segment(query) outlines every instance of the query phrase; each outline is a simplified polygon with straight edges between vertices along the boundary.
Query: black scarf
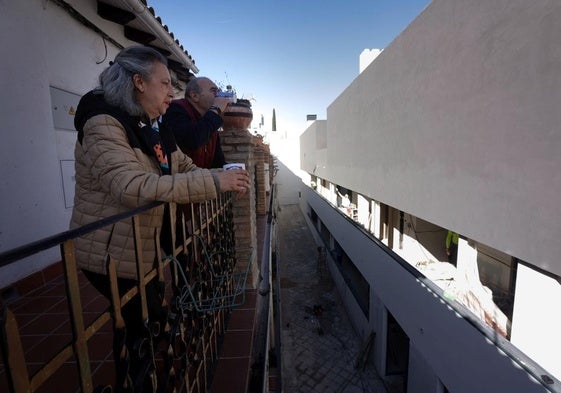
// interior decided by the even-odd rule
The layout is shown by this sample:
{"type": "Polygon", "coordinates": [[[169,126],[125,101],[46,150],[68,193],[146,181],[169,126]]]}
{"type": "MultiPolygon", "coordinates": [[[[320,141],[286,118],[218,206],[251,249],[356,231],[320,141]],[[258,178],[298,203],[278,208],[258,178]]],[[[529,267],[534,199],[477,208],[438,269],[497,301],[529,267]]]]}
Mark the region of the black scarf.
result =
{"type": "Polygon", "coordinates": [[[171,162],[171,153],[176,150],[176,143],[172,132],[169,132],[167,127],[162,124],[159,127],[159,132],[153,128],[149,121],[140,117],[132,116],[117,107],[110,105],[104,100],[102,91],[96,90],[89,92],[82,97],[78,105],[74,122],[75,127],[78,132],[78,142],[82,143],[84,132],[83,128],[88,119],[99,114],[106,114],[113,117],[121,123],[125,129],[130,144],[132,148],[138,148],[146,154],[155,158],[160,165],[163,174],[170,174],[171,162]]]}

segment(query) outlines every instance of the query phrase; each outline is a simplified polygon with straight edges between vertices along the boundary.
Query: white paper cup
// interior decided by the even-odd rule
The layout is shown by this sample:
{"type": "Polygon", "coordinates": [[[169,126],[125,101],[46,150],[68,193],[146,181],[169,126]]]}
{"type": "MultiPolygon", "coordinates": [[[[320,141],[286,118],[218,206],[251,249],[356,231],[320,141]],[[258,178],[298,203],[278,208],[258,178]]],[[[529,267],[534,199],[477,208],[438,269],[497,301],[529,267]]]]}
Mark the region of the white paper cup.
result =
{"type": "MultiPolygon", "coordinates": [[[[245,171],[245,164],[243,163],[231,163],[223,165],[223,169],[225,170],[244,169],[245,171]]],[[[245,190],[245,187],[241,187],[242,190],[245,190]]]]}
{"type": "Polygon", "coordinates": [[[224,170],[237,169],[244,169],[245,171],[245,164],[243,163],[228,163],[230,164],[225,164],[223,167],[224,170]]]}

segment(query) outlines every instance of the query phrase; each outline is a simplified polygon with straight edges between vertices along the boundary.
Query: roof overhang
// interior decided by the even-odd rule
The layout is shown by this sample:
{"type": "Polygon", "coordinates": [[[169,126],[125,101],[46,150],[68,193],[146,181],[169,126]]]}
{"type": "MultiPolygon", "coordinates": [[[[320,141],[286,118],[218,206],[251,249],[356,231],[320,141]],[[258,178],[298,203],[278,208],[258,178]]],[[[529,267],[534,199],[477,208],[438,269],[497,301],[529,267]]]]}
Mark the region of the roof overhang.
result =
{"type": "Polygon", "coordinates": [[[193,59],[169,30],[167,26],[163,24],[161,18],[156,15],[154,9],[146,4],[146,0],[97,0],[98,16],[124,26],[124,36],[128,39],[154,48],[159,51],[167,57],[170,69],[174,70],[179,78],[187,80],[190,72],[195,73],[199,72],[193,59]]]}

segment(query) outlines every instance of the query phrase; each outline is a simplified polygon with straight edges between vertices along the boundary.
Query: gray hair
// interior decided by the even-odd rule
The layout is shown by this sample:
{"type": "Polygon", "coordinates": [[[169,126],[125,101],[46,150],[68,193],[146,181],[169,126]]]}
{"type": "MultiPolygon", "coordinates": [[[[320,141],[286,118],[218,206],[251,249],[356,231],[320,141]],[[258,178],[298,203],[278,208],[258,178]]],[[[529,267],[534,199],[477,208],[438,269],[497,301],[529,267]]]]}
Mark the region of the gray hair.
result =
{"type": "Polygon", "coordinates": [[[146,80],[150,80],[154,65],[159,62],[167,66],[167,59],[158,51],[149,47],[143,46],[132,46],[121,50],[115,58],[114,62],[100,74],[99,79],[100,86],[97,89],[102,91],[106,102],[123,110],[131,116],[144,116],[145,112],[141,105],[136,101],[135,94],[135,86],[133,80],[133,75],[138,74],[146,80]]]}
{"type": "Polygon", "coordinates": [[[199,81],[203,79],[210,79],[206,77],[195,77],[191,79],[190,79],[185,88],[185,98],[187,99],[192,91],[196,93],[199,94],[201,93],[201,88],[199,84],[199,81]]]}

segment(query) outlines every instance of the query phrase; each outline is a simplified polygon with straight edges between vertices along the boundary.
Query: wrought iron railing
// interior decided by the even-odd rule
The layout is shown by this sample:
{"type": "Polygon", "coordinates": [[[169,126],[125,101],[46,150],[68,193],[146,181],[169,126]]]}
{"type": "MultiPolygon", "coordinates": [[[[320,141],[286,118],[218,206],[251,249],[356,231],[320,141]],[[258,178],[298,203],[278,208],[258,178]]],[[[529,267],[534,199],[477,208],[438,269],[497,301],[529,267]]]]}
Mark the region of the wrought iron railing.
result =
{"type": "Polygon", "coordinates": [[[172,228],[172,251],[167,255],[162,255],[159,241],[160,231],[154,233],[157,250],[157,265],[150,271],[142,275],[142,241],[139,230],[139,214],[162,205],[154,203],[127,213],[118,215],[0,254],[0,267],[53,247],[60,246],[69,308],[69,317],[72,328],[72,340],[32,375],[29,374],[17,320],[9,305],[3,302],[0,324],[1,344],[5,374],[9,392],[37,392],[53,374],[74,358],[80,382],[76,389],[83,392],[166,392],[170,391],[200,393],[207,391],[213,367],[218,357],[219,340],[224,331],[229,308],[243,303],[247,276],[250,268],[252,251],[235,247],[231,194],[222,194],[218,199],[201,203],[178,206],[179,229],[172,228]],[[137,251],[137,285],[120,296],[118,291],[115,261],[110,258],[108,262],[108,277],[111,288],[111,305],[90,324],[84,322],[77,266],[73,242],[77,237],[122,220],[131,220],[135,236],[134,245],[137,251]],[[96,384],[93,380],[87,342],[110,320],[113,325],[113,349],[115,382],[112,386],[96,384]],[[127,330],[122,314],[122,307],[134,298],[140,299],[143,325],[143,336],[135,345],[134,354],[125,346],[127,330]],[[162,305],[169,310],[167,321],[149,321],[145,287],[154,280],[166,291],[162,305]],[[133,371],[130,366],[132,356],[137,363],[133,371]]]}

